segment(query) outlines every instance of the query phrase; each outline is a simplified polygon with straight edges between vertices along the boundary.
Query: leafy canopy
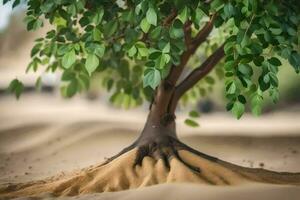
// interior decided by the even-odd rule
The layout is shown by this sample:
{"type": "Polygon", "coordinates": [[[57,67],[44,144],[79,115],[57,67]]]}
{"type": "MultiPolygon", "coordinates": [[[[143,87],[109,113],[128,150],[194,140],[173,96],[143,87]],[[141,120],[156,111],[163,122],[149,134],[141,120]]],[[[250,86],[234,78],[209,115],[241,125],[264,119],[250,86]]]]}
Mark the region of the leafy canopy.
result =
{"type": "MultiPolygon", "coordinates": [[[[215,77],[225,78],[225,93],[228,100],[227,109],[232,111],[239,119],[245,111],[245,103],[249,103],[255,116],[260,114],[263,100],[263,93],[268,92],[274,102],[278,102],[278,81],[277,74],[279,69],[288,62],[298,74],[300,67],[300,0],[209,0],[205,1],[195,0],[84,0],[28,0],[25,20],[28,30],[33,31],[41,27],[45,21],[51,24],[52,29],[43,37],[38,39],[31,52],[32,60],[26,71],[33,71],[44,70],[54,72],[58,70],[62,71],[62,95],[69,97],[89,88],[92,77],[102,80],[104,87],[112,93],[111,101],[118,105],[129,107],[140,105],[145,99],[150,100],[154,90],[167,75],[172,67],[179,65],[181,56],[186,49],[184,26],[188,21],[191,25],[193,37],[201,30],[212,15],[216,16],[214,23],[215,29],[203,44],[185,68],[194,68],[216,49],[224,43],[225,59],[215,67],[216,76],[210,75],[198,82],[183,98],[184,103],[207,94],[215,82],[215,77]]],[[[23,86],[19,81],[13,80],[10,87],[19,97],[23,86]]],[[[12,0],[14,8],[21,0],[12,0]]],[[[187,124],[197,126],[191,119],[187,124]]],[[[11,0],[3,0],[4,4],[11,0]]]]}

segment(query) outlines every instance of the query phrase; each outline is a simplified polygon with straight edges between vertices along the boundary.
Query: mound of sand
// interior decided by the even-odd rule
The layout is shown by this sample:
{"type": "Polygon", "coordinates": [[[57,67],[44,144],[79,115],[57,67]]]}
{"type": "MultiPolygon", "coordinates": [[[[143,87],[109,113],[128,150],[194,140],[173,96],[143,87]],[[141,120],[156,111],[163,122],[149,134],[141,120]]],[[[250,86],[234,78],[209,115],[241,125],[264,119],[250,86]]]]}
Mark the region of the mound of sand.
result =
{"type": "MultiPolygon", "coordinates": [[[[157,160],[147,157],[143,160],[142,166],[136,166],[133,170],[132,165],[135,158],[136,150],[127,153],[107,165],[97,165],[83,168],[114,154],[133,140],[143,124],[144,115],[126,114],[127,118],[121,115],[116,116],[113,110],[102,112],[96,115],[93,111],[98,109],[93,106],[84,106],[68,102],[68,104],[52,102],[47,98],[42,101],[27,100],[13,106],[11,101],[1,105],[1,111],[7,110],[0,118],[0,159],[4,162],[0,163],[0,184],[7,185],[1,191],[3,199],[5,195],[12,196],[24,196],[45,193],[63,196],[81,194],[75,198],[86,199],[151,199],[157,198],[162,199],[193,199],[202,194],[209,199],[223,198],[225,193],[230,197],[240,197],[244,194],[263,199],[282,199],[283,194],[290,199],[299,196],[299,187],[271,185],[262,185],[258,182],[286,184],[299,184],[299,174],[274,173],[265,170],[244,168],[222,161],[214,162],[204,159],[189,152],[180,151],[180,154],[185,161],[199,167],[202,171],[198,174],[193,172],[175,158],[171,159],[171,166],[169,170],[165,168],[161,160],[157,160]],[[30,103],[35,103],[35,110],[29,109],[30,103]],[[124,190],[129,189],[123,192],[105,193],[109,191],[124,190]],[[49,178],[45,178],[57,174],[62,170],[60,175],[49,178]],[[83,194],[95,192],[105,192],[96,194],[83,194]],[[219,185],[219,187],[212,187],[207,185],[219,185]],[[223,187],[227,185],[234,185],[234,187],[223,187]],[[159,183],[165,183],[155,186],[151,186],[159,183]],[[193,185],[188,183],[198,183],[193,185]],[[24,184],[15,184],[21,182],[24,184]]],[[[244,133],[232,135],[227,134],[220,135],[225,129],[218,129],[213,122],[210,134],[204,132],[200,135],[196,129],[193,134],[179,125],[181,139],[206,153],[237,164],[245,166],[263,167],[271,170],[296,172],[300,171],[299,164],[300,138],[296,133],[297,128],[290,124],[299,118],[293,116],[288,128],[281,128],[287,130],[293,130],[292,134],[281,134],[275,130],[276,136],[272,135],[272,123],[269,123],[269,131],[263,133],[261,137],[254,137],[244,133]]],[[[275,121],[288,121],[285,115],[284,120],[279,116],[275,121]]],[[[49,198],[49,194],[38,198],[49,198]]],[[[267,128],[268,120],[263,119],[267,128]]],[[[249,119],[246,124],[251,127],[249,119]]],[[[211,122],[207,118],[202,121],[211,122]]],[[[223,116],[223,121],[229,120],[223,116]]],[[[216,116],[219,121],[221,116],[216,116]]],[[[215,117],[211,117],[213,121],[215,117]]]]}
{"type": "Polygon", "coordinates": [[[7,185],[6,187],[0,188],[0,195],[6,198],[25,196],[35,196],[47,193],[56,196],[73,196],[83,194],[93,193],[112,192],[131,189],[140,188],[153,185],[167,183],[196,183],[206,185],[240,185],[253,182],[261,182],[275,184],[291,184],[300,185],[300,173],[281,173],[269,171],[262,169],[255,169],[240,167],[220,160],[212,161],[206,159],[187,151],[180,151],[179,154],[188,163],[201,169],[199,173],[193,171],[181,162],[175,158],[170,160],[170,168],[166,168],[161,159],[155,160],[149,157],[145,157],[141,166],[137,166],[133,167],[136,156],[137,150],[132,150],[109,163],[82,170],[78,173],[70,177],[54,177],[47,180],[20,184],[7,185]]]}

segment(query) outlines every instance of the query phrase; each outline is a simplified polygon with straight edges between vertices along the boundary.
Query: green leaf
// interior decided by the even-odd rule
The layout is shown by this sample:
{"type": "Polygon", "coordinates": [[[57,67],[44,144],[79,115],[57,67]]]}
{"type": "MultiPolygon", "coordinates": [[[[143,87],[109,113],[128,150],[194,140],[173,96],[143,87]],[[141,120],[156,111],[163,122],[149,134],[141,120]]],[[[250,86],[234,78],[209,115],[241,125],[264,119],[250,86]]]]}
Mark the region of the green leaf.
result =
{"type": "Polygon", "coordinates": [[[237,87],[235,83],[235,81],[234,83],[233,81],[229,83],[226,88],[226,92],[229,94],[235,94],[236,90],[237,92],[237,87]]]}
{"type": "Polygon", "coordinates": [[[78,75],[77,79],[79,87],[80,92],[81,91],[86,90],[89,88],[90,82],[90,77],[84,73],[82,73],[78,75]]]}
{"type": "Polygon", "coordinates": [[[196,28],[199,28],[199,25],[203,17],[207,15],[199,8],[196,8],[195,13],[195,15],[193,20],[194,24],[198,27],[196,28]]]}
{"type": "Polygon", "coordinates": [[[186,119],[184,122],[185,124],[191,127],[198,127],[199,125],[197,122],[191,119],[186,119]]]}
{"type": "Polygon", "coordinates": [[[200,117],[199,112],[198,112],[194,110],[189,112],[189,116],[193,118],[199,118],[200,117]]]}
{"type": "Polygon", "coordinates": [[[263,81],[266,83],[269,83],[270,82],[270,78],[269,74],[265,74],[263,77],[263,81]]]}
{"type": "Polygon", "coordinates": [[[141,57],[147,57],[148,55],[148,49],[146,48],[138,48],[138,52],[141,57]]]}
{"type": "Polygon", "coordinates": [[[249,0],[249,4],[251,5],[252,11],[254,13],[258,12],[257,11],[258,4],[257,0],[249,0]]]}
{"type": "Polygon", "coordinates": [[[235,61],[227,61],[224,66],[224,67],[226,71],[230,71],[231,70],[235,67],[236,63],[235,61]]]}
{"type": "Polygon", "coordinates": [[[76,6],[73,4],[72,4],[67,7],[67,11],[71,16],[75,16],[76,14],[76,6]]]}
{"type": "Polygon", "coordinates": [[[260,88],[262,91],[265,91],[270,88],[269,76],[264,74],[262,74],[259,78],[258,80],[260,88]]]}
{"type": "Polygon", "coordinates": [[[117,31],[118,27],[118,22],[114,20],[112,20],[108,22],[103,26],[103,32],[106,37],[110,37],[117,31]]]}
{"type": "Polygon", "coordinates": [[[235,45],[235,42],[226,42],[224,46],[224,50],[225,54],[229,54],[232,53],[234,45],[235,45]]]}
{"type": "Polygon", "coordinates": [[[295,51],[293,51],[290,55],[289,59],[289,63],[293,66],[296,72],[299,73],[300,69],[300,54],[295,51]]]}
{"type": "Polygon", "coordinates": [[[43,21],[41,19],[38,19],[34,20],[28,23],[27,26],[27,30],[34,31],[38,29],[43,26],[43,21]]]}
{"type": "Polygon", "coordinates": [[[180,13],[178,17],[179,20],[183,23],[185,23],[188,19],[189,15],[189,11],[188,7],[185,6],[180,13]]]}
{"type": "Polygon", "coordinates": [[[97,45],[95,49],[95,54],[100,57],[102,57],[103,56],[105,52],[105,48],[104,44],[99,44],[101,45],[97,45]]]}
{"type": "Polygon", "coordinates": [[[96,43],[92,42],[94,43],[87,43],[85,48],[83,46],[84,51],[85,49],[88,54],[95,54],[99,57],[102,57],[103,56],[105,52],[105,48],[104,44],[100,44],[96,43]]]}
{"type": "Polygon", "coordinates": [[[170,61],[170,57],[169,54],[167,54],[161,53],[161,54],[156,60],[156,66],[161,69],[165,67],[166,64],[170,61]]]}
{"type": "Polygon", "coordinates": [[[289,35],[294,36],[298,35],[297,34],[297,31],[294,29],[290,27],[288,27],[287,31],[289,35]]]}
{"type": "Polygon", "coordinates": [[[253,42],[255,43],[251,43],[250,48],[252,53],[255,54],[261,54],[263,52],[263,48],[262,47],[259,43],[253,42]]]}
{"type": "Polygon", "coordinates": [[[42,80],[40,76],[39,76],[36,81],[35,86],[35,87],[39,92],[41,90],[42,86],[42,80]]]}
{"type": "Polygon", "coordinates": [[[245,108],[244,104],[240,103],[242,102],[237,101],[236,102],[235,101],[231,110],[234,115],[235,115],[237,119],[240,119],[243,114],[245,110],[245,108]]]}
{"type": "Polygon", "coordinates": [[[170,37],[174,39],[181,38],[184,36],[183,25],[183,23],[178,19],[176,19],[173,23],[169,31],[170,35],[170,37]]]}
{"type": "Polygon", "coordinates": [[[262,108],[258,105],[254,105],[256,106],[253,106],[251,110],[254,116],[260,116],[262,111],[262,108]]]}
{"type": "Polygon", "coordinates": [[[113,86],[114,80],[113,79],[109,79],[107,82],[107,90],[110,91],[113,86]]]}
{"type": "Polygon", "coordinates": [[[149,38],[156,40],[154,39],[158,39],[160,35],[162,30],[161,26],[159,26],[155,28],[151,31],[149,36],[151,37],[149,38]]]}
{"type": "Polygon", "coordinates": [[[153,9],[155,8],[150,7],[147,12],[146,14],[146,18],[149,24],[151,24],[155,26],[157,25],[157,15],[155,10],[153,9]]]}
{"type": "Polygon", "coordinates": [[[76,74],[71,70],[65,70],[62,75],[61,80],[64,81],[69,81],[75,78],[76,74]]]}
{"type": "Polygon", "coordinates": [[[76,55],[74,50],[72,50],[70,51],[63,56],[62,61],[62,66],[66,69],[70,68],[75,62],[76,60],[76,55]]]}
{"type": "Polygon", "coordinates": [[[231,3],[227,3],[224,7],[224,13],[227,18],[229,18],[235,14],[235,10],[231,3]]]}
{"type": "Polygon", "coordinates": [[[154,68],[149,68],[151,69],[146,69],[144,76],[143,83],[144,87],[150,86],[153,89],[155,89],[159,84],[161,80],[161,76],[159,71],[158,70],[154,68]]]}
{"type": "Polygon", "coordinates": [[[223,6],[224,5],[224,1],[222,0],[213,0],[210,4],[211,8],[215,11],[216,11],[220,10],[223,6]]]}
{"type": "Polygon", "coordinates": [[[139,15],[142,7],[142,3],[139,3],[135,8],[135,12],[138,16],[139,15]]]}
{"type": "Polygon", "coordinates": [[[55,17],[53,21],[54,22],[52,23],[58,27],[66,27],[67,23],[67,22],[64,18],[60,17],[55,17]]]}
{"type": "Polygon", "coordinates": [[[51,0],[47,0],[45,1],[41,4],[40,8],[43,13],[47,13],[51,11],[55,5],[55,3],[51,0]]]}
{"type": "Polygon", "coordinates": [[[275,35],[280,35],[282,33],[282,29],[280,28],[270,28],[269,30],[275,35]]]}
{"type": "Polygon", "coordinates": [[[167,43],[163,49],[162,50],[163,53],[169,53],[170,51],[170,43],[167,43]]]}
{"type": "Polygon", "coordinates": [[[131,57],[135,56],[135,55],[137,52],[137,48],[133,45],[128,51],[128,56],[131,57]]]}
{"type": "Polygon", "coordinates": [[[239,64],[238,67],[238,71],[244,75],[251,76],[252,76],[253,72],[252,67],[250,65],[246,64],[239,64]]]}
{"type": "Polygon", "coordinates": [[[247,101],[246,100],[245,96],[241,95],[239,95],[238,98],[239,102],[243,103],[241,104],[246,104],[247,101]]]}
{"type": "Polygon", "coordinates": [[[64,44],[60,46],[59,46],[57,50],[57,54],[60,56],[62,56],[66,54],[68,52],[72,50],[70,49],[72,49],[70,45],[66,45],[64,44]]]}
{"type": "Polygon", "coordinates": [[[141,41],[139,41],[135,43],[135,46],[138,48],[146,48],[146,44],[143,42],[141,41]]]}
{"type": "Polygon", "coordinates": [[[90,22],[89,18],[84,16],[81,18],[80,17],[79,24],[82,26],[80,27],[84,27],[87,26],[90,22]]]}
{"type": "Polygon", "coordinates": [[[147,48],[145,43],[140,41],[136,43],[135,46],[137,48],[139,55],[139,56],[143,57],[147,57],[149,53],[148,48],[147,48]]]}
{"type": "Polygon", "coordinates": [[[93,54],[89,54],[87,57],[85,65],[85,67],[91,77],[92,72],[94,72],[97,68],[99,64],[99,60],[97,56],[93,54]]]}
{"type": "Polygon", "coordinates": [[[76,80],[77,79],[73,79],[67,87],[65,92],[65,96],[69,98],[75,95],[78,90],[78,84],[76,80]]]}
{"type": "Polygon", "coordinates": [[[95,12],[95,16],[94,14],[92,21],[97,25],[101,22],[104,14],[104,10],[105,9],[101,8],[96,11],[98,12],[95,12]]]}
{"type": "Polygon", "coordinates": [[[151,23],[150,25],[146,19],[145,17],[141,22],[140,26],[142,30],[144,33],[148,33],[149,30],[151,26],[151,23]]]}
{"type": "Polygon", "coordinates": [[[93,39],[96,41],[100,41],[101,39],[101,35],[102,35],[99,29],[95,28],[94,28],[92,32],[93,39]]]}
{"type": "Polygon", "coordinates": [[[127,22],[132,23],[134,23],[135,18],[135,14],[133,10],[129,9],[131,10],[128,10],[122,14],[122,19],[127,22]]]}
{"type": "Polygon", "coordinates": [[[31,53],[31,57],[35,56],[38,52],[40,52],[42,45],[42,43],[38,43],[32,48],[31,53]]]}
{"type": "Polygon", "coordinates": [[[241,45],[242,48],[245,48],[248,44],[252,44],[251,43],[249,36],[246,34],[245,34],[240,45],[241,45]]]}
{"type": "Polygon", "coordinates": [[[255,93],[251,99],[251,108],[252,112],[255,116],[259,116],[261,113],[261,109],[263,101],[263,97],[257,93],[255,93]]]}
{"type": "Polygon", "coordinates": [[[275,86],[273,87],[278,87],[279,83],[278,84],[279,81],[276,75],[277,74],[275,74],[271,72],[269,72],[270,81],[271,85],[275,86]]]}
{"type": "Polygon", "coordinates": [[[161,52],[159,51],[152,51],[149,56],[149,59],[152,60],[156,60],[161,54],[161,52]]]}
{"type": "Polygon", "coordinates": [[[12,0],[3,0],[3,5],[4,5],[10,1],[12,0]]]}
{"type": "Polygon", "coordinates": [[[17,99],[19,99],[20,96],[24,88],[23,83],[18,80],[19,79],[15,79],[11,81],[9,86],[8,89],[10,92],[15,93],[17,99]]]}
{"type": "Polygon", "coordinates": [[[212,76],[208,76],[203,79],[209,84],[213,85],[215,82],[214,78],[210,77],[212,76]]]}
{"type": "Polygon", "coordinates": [[[289,48],[286,48],[282,49],[281,53],[281,57],[286,58],[284,59],[288,59],[290,57],[291,51],[289,48]]]}
{"type": "Polygon", "coordinates": [[[246,35],[246,31],[242,29],[241,28],[237,34],[237,38],[236,36],[237,39],[236,40],[238,44],[241,44],[244,39],[245,35],[246,35]]]}
{"type": "Polygon", "coordinates": [[[273,65],[276,66],[281,66],[282,65],[281,61],[277,58],[275,57],[271,57],[273,58],[268,59],[268,62],[273,65]]]}
{"type": "Polygon", "coordinates": [[[272,88],[269,93],[270,96],[273,102],[273,103],[277,103],[279,99],[279,92],[277,88],[272,88]]]}
{"type": "Polygon", "coordinates": [[[262,66],[262,64],[264,61],[264,57],[263,56],[260,56],[256,57],[254,60],[253,58],[253,63],[257,66],[262,66]]]}

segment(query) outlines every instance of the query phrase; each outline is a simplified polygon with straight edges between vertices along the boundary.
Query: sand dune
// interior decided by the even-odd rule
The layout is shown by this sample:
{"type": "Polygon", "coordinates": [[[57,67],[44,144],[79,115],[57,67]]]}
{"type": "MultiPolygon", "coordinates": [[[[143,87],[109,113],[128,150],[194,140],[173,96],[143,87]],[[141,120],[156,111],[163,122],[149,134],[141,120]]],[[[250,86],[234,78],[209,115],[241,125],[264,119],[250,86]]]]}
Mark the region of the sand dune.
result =
{"type": "MultiPolygon", "coordinates": [[[[74,197],[52,197],[48,195],[40,196],[42,197],[29,198],[26,200],[40,200],[46,198],[50,200],[54,199],[57,200],[74,200],[72,199],[81,200],[142,200],[150,200],[165,199],[167,200],[172,199],[179,200],[183,199],[196,200],[212,200],[229,199],[252,200],[298,200],[300,193],[300,189],[292,186],[279,186],[259,184],[243,186],[229,187],[223,187],[207,186],[185,183],[187,184],[176,184],[166,184],[158,185],[131,190],[123,191],[119,192],[95,194],[90,194],[74,197]]],[[[22,198],[18,200],[23,200],[22,198]]]]}
{"type": "MultiPolygon", "coordinates": [[[[62,177],[77,170],[102,162],[104,158],[115,154],[122,148],[131,143],[137,135],[143,124],[144,114],[141,110],[125,112],[115,115],[119,111],[94,104],[90,104],[78,101],[66,102],[59,100],[46,100],[49,98],[40,97],[33,99],[29,98],[17,103],[9,99],[0,101],[1,114],[0,119],[0,184],[23,182],[42,179],[60,173],[62,177]],[[32,104],[36,105],[34,109],[30,108],[32,104]],[[99,113],[91,112],[99,109],[99,113]]],[[[300,172],[300,136],[298,124],[293,122],[299,121],[299,115],[294,114],[290,115],[280,114],[263,118],[263,123],[256,125],[256,120],[251,118],[246,121],[238,122],[237,127],[232,127],[233,123],[227,116],[221,115],[210,116],[201,120],[201,124],[206,122],[204,127],[194,130],[184,127],[179,122],[179,136],[186,143],[203,152],[233,163],[247,167],[262,167],[270,170],[296,172],[300,172]],[[256,132],[254,137],[249,132],[253,130],[259,131],[261,126],[265,128],[260,135],[256,132]],[[229,132],[230,129],[237,129],[246,130],[238,135],[237,131],[229,132]],[[279,130],[286,129],[287,133],[279,132],[277,128],[280,124],[279,130]],[[221,123],[216,125],[216,120],[221,123]],[[226,121],[229,125],[226,129],[226,121]]],[[[94,194],[79,196],[80,199],[184,199],[199,199],[202,195],[207,199],[219,199],[225,197],[235,199],[281,199],[296,199],[300,194],[300,187],[256,184],[252,184],[230,187],[222,186],[216,187],[183,183],[179,184],[165,184],[113,193],[94,194]]]]}

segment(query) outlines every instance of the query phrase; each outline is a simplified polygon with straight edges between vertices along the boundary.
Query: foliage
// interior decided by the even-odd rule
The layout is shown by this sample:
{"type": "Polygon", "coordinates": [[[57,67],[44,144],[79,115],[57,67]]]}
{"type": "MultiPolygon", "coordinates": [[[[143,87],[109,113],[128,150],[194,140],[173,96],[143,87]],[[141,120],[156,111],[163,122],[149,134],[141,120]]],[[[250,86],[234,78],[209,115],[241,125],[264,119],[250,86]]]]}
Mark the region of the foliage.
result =
{"type": "Polygon", "coordinates": [[[17,99],[19,99],[20,96],[24,88],[23,84],[17,79],[15,79],[12,81],[11,82],[8,89],[12,92],[15,93],[17,99]]]}
{"type": "MultiPolygon", "coordinates": [[[[260,115],[263,98],[263,93],[267,91],[276,103],[278,99],[278,81],[277,74],[282,64],[283,59],[287,60],[297,73],[300,71],[300,5],[299,0],[210,0],[206,1],[194,0],[125,0],[112,1],[108,0],[27,0],[27,15],[25,19],[29,31],[35,30],[43,25],[43,18],[54,27],[42,38],[37,39],[31,53],[32,60],[26,71],[37,71],[41,66],[45,66],[45,70],[54,72],[58,70],[62,71],[62,94],[69,97],[88,88],[91,76],[99,72],[107,90],[112,91],[112,101],[126,102],[138,102],[131,105],[140,105],[144,99],[150,100],[154,90],[169,73],[171,67],[179,65],[182,54],[186,50],[184,26],[189,21],[191,25],[192,36],[196,36],[202,29],[211,16],[216,16],[213,33],[202,45],[186,67],[192,69],[196,67],[195,63],[203,60],[225,42],[224,50],[225,56],[224,62],[215,67],[215,72],[219,78],[225,77],[225,94],[228,100],[227,110],[231,110],[238,119],[244,113],[247,102],[255,115],[260,115]],[[174,12],[176,16],[169,20],[174,12]]],[[[182,98],[187,102],[205,95],[211,90],[215,80],[211,75],[201,80],[182,98]]],[[[14,80],[12,89],[19,96],[20,91],[19,82],[14,80]]],[[[20,0],[12,0],[14,7],[19,4],[20,0]]],[[[196,125],[189,120],[187,124],[196,125]]],[[[10,0],[3,0],[4,4],[10,0]]]]}

